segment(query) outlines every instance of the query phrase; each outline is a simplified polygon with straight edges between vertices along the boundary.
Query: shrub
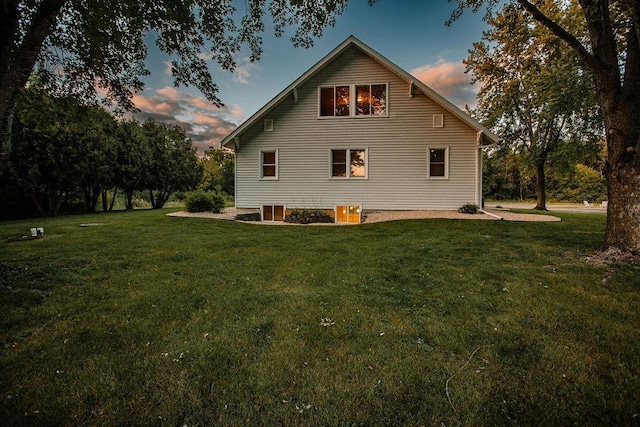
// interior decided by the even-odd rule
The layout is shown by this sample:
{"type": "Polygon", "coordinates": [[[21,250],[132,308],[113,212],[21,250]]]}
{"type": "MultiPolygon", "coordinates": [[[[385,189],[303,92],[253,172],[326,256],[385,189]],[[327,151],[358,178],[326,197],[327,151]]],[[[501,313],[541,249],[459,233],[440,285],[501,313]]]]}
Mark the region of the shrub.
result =
{"type": "Polygon", "coordinates": [[[189,212],[208,212],[214,210],[214,202],[213,197],[209,194],[202,192],[194,192],[189,194],[186,198],[185,202],[186,210],[189,212]]]}
{"type": "Polygon", "coordinates": [[[458,208],[458,212],[468,214],[475,214],[479,211],[479,206],[475,204],[471,203],[467,203],[458,208]]]}
{"type": "Polygon", "coordinates": [[[320,210],[294,209],[285,218],[285,222],[292,223],[304,224],[317,223],[334,223],[333,218],[324,211],[320,210]]]}
{"type": "Polygon", "coordinates": [[[225,199],[223,195],[218,193],[212,195],[212,200],[213,204],[212,211],[215,213],[219,213],[225,206],[225,199]]]}

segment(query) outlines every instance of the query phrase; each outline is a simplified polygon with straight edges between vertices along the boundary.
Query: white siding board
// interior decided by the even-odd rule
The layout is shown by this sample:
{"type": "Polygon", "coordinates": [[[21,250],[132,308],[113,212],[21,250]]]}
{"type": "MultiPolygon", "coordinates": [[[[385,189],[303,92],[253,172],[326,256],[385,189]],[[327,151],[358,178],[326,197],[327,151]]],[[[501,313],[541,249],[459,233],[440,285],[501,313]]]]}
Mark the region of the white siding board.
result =
{"type": "Polygon", "coordinates": [[[476,152],[477,148],[475,131],[425,96],[419,94],[409,99],[408,84],[353,46],[298,89],[298,103],[289,96],[264,117],[274,120],[274,132],[263,132],[262,120],[242,134],[236,159],[237,163],[236,205],[240,208],[256,208],[263,204],[284,203],[289,207],[331,208],[340,203],[362,204],[363,209],[455,209],[467,202],[475,202],[477,183],[476,152]],[[318,118],[318,87],[324,85],[360,84],[364,83],[388,83],[388,117],[348,118],[318,118]],[[368,179],[330,179],[330,148],[368,148],[368,179]],[[449,180],[427,179],[427,147],[442,147],[449,146],[449,180]],[[279,149],[279,180],[259,180],[259,150],[279,149]],[[433,128],[432,114],[444,114],[445,128],[433,128]]]}

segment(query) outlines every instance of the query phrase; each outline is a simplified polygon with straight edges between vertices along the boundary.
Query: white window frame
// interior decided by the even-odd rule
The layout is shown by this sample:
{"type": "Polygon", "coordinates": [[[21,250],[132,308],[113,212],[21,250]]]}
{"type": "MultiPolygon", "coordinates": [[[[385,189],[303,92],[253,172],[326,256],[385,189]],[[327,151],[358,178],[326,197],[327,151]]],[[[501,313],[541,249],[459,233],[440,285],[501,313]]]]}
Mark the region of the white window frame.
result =
{"type": "Polygon", "coordinates": [[[369,164],[368,155],[369,151],[368,147],[354,148],[350,148],[334,147],[329,149],[329,175],[330,179],[335,180],[348,180],[346,179],[361,180],[368,179],[368,168],[369,164]],[[351,176],[351,151],[364,151],[365,161],[365,173],[364,177],[358,176],[351,176]],[[333,151],[342,151],[342,150],[346,151],[346,176],[333,176],[333,151]]]}
{"type": "Polygon", "coordinates": [[[450,151],[449,146],[428,146],[426,153],[426,178],[430,180],[449,180],[449,153],[450,151]],[[444,150],[444,176],[431,176],[431,160],[430,156],[431,150],[444,150]]]}
{"type": "MultiPolygon", "coordinates": [[[[334,220],[336,224],[358,224],[362,222],[362,204],[346,203],[341,204],[336,204],[334,208],[334,220]],[[339,221],[338,220],[339,215],[338,210],[339,207],[345,207],[348,209],[353,207],[357,208],[358,218],[358,222],[350,222],[347,220],[347,222],[339,221]]],[[[347,213],[347,218],[348,220],[348,211],[347,213]]]]}
{"type": "Polygon", "coordinates": [[[262,149],[259,152],[259,160],[258,158],[260,180],[279,180],[279,149],[272,150],[262,149]],[[263,153],[275,153],[275,176],[264,176],[264,172],[263,153]]]}
{"type": "Polygon", "coordinates": [[[284,223],[284,219],[286,216],[286,211],[287,209],[286,204],[282,203],[267,203],[269,204],[264,203],[266,204],[261,204],[260,209],[260,217],[262,222],[281,222],[281,221],[276,221],[275,218],[275,207],[278,206],[282,206],[283,208],[283,218],[282,223],[283,221],[284,223]],[[265,220],[264,217],[264,208],[268,206],[272,207],[272,218],[274,219],[269,220],[265,220]]]}
{"type": "MultiPolygon", "coordinates": [[[[370,118],[384,118],[389,117],[389,89],[390,85],[389,82],[377,82],[367,83],[361,82],[363,83],[327,85],[322,85],[318,87],[318,92],[317,113],[318,119],[338,119],[355,118],[359,119],[370,118]],[[370,86],[380,85],[384,85],[386,98],[385,101],[385,114],[381,115],[357,115],[356,112],[357,103],[356,96],[356,86],[367,86],[372,87],[370,86]],[[322,89],[330,88],[334,88],[334,104],[335,102],[335,87],[349,86],[349,115],[343,116],[337,116],[333,115],[329,116],[325,116],[321,115],[322,103],[321,93],[322,95],[322,89]]],[[[334,107],[334,115],[335,113],[335,105],[334,107]]]]}
{"type": "Polygon", "coordinates": [[[274,128],[274,123],[273,119],[265,119],[264,122],[264,131],[267,132],[273,132],[274,128]]]}

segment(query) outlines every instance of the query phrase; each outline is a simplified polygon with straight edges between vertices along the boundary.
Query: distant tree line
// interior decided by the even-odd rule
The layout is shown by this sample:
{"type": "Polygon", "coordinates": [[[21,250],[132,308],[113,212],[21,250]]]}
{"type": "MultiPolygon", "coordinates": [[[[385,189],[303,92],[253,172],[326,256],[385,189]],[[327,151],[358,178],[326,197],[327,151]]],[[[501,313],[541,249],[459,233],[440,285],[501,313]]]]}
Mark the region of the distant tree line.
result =
{"type": "MultiPolygon", "coordinates": [[[[594,140],[583,144],[564,142],[551,154],[546,162],[548,166],[545,170],[546,197],[552,201],[581,202],[585,200],[592,202],[600,202],[607,199],[607,187],[603,170],[606,153],[603,140],[594,140]]],[[[484,155],[483,164],[483,198],[493,200],[537,200],[539,179],[538,181],[535,164],[527,153],[510,150],[503,145],[484,155]]]]}
{"type": "Polygon", "coordinates": [[[185,132],[179,126],[163,124],[152,120],[141,123],[134,121],[119,121],[102,108],[84,105],[71,98],[53,98],[33,84],[19,98],[13,125],[13,147],[7,167],[0,181],[0,209],[2,217],[13,217],[39,215],[54,216],[63,211],[78,210],[78,205],[86,212],[113,210],[116,194],[124,195],[125,209],[133,209],[134,195],[144,191],[153,209],[162,208],[174,192],[192,190],[202,182],[204,167],[185,132]]]}

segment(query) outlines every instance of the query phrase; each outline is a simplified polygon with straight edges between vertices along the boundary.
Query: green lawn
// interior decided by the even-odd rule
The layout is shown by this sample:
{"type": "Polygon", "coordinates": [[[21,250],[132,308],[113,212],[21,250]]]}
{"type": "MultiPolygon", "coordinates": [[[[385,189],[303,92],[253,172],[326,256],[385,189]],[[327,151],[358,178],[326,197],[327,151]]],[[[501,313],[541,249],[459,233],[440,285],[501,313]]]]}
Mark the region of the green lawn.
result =
{"type": "Polygon", "coordinates": [[[4,425],[424,425],[638,425],[640,421],[640,263],[595,267],[584,260],[603,240],[605,215],[558,214],[564,221],[553,223],[524,223],[454,220],[416,220],[353,226],[274,226],[167,217],[167,210],[124,212],[0,223],[1,396],[0,417],[4,425]],[[25,234],[35,226],[45,227],[44,239],[5,244],[5,238],[25,234]],[[92,227],[79,227],[83,223],[102,223],[92,227]]]}

